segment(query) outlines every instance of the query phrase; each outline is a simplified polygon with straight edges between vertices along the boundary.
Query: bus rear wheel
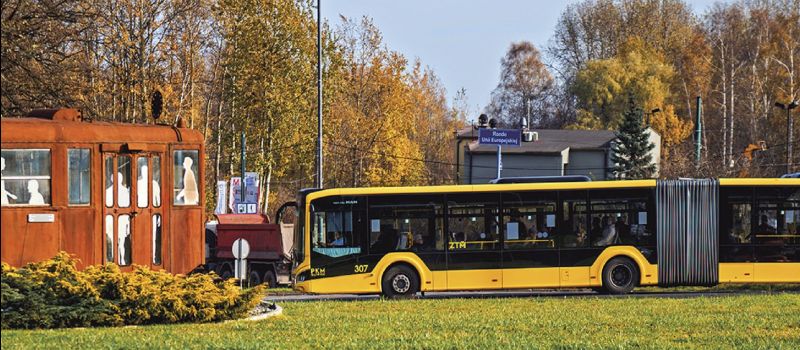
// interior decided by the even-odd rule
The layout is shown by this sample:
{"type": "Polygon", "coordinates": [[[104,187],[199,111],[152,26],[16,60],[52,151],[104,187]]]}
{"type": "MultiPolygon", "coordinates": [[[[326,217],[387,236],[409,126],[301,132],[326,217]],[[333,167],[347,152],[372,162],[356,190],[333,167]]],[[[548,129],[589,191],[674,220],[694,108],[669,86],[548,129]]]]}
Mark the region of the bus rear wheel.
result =
{"type": "Polygon", "coordinates": [[[602,277],[603,288],[607,293],[614,294],[625,294],[631,292],[638,284],[640,274],[638,267],[634,262],[627,258],[619,257],[615,257],[608,262],[604,267],[602,277]]]}
{"type": "Polygon", "coordinates": [[[391,299],[400,299],[409,298],[416,294],[419,290],[419,278],[414,270],[405,265],[399,265],[391,268],[384,274],[382,285],[382,291],[384,296],[391,299]]]}

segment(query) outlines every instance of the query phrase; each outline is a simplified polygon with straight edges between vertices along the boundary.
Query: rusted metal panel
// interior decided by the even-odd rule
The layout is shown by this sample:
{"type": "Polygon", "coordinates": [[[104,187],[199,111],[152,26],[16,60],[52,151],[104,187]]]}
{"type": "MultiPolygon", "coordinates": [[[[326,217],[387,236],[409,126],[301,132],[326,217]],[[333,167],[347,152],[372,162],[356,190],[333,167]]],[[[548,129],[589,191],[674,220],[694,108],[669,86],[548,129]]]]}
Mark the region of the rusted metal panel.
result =
{"type": "Polygon", "coordinates": [[[4,209],[0,218],[3,222],[0,243],[2,247],[2,261],[6,262],[15,266],[20,266],[30,262],[42,261],[53,257],[59,250],[60,229],[61,215],[56,211],[39,208],[16,208],[12,209],[4,209]],[[54,222],[27,222],[30,214],[54,214],[54,222]],[[15,223],[9,226],[5,223],[15,223]]]}
{"type": "Polygon", "coordinates": [[[178,209],[173,209],[170,216],[171,220],[170,232],[171,236],[171,257],[172,265],[170,270],[179,273],[188,273],[203,263],[204,233],[204,228],[202,224],[202,210],[199,208],[180,208],[178,209]]]}
{"type": "Polygon", "coordinates": [[[51,143],[66,142],[89,142],[122,143],[142,141],[148,143],[203,143],[203,137],[200,132],[190,129],[177,129],[170,126],[150,124],[132,124],[109,122],[77,122],[58,120],[51,120],[35,118],[2,118],[3,127],[0,136],[4,142],[47,142],[51,143]],[[181,139],[179,140],[178,131],[181,139]]]}
{"type": "Polygon", "coordinates": [[[63,209],[61,234],[60,241],[60,250],[69,252],[79,257],[79,268],[102,263],[102,256],[95,253],[96,249],[95,244],[95,232],[100,232],[102,228],[95,225],[96,209],[89,207],[72,207],[63,209]]]}

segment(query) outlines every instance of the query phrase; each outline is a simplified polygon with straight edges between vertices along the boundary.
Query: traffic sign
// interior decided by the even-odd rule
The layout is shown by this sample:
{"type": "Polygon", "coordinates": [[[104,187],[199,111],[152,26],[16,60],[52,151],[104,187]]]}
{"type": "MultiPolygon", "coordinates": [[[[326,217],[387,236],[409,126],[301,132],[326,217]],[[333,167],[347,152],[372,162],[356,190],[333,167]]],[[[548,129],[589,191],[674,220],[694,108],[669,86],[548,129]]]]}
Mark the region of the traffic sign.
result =
{"type": "Polygon", "coordinates": [[[245,259],[248,257],[250,250],[249,242],[245,239],[240,238],[235,240],[232,246],[232,252],[234,257],[238,259],[245,259]]]}
{"type": "Polygon", "coordinates": [[[508,129],[485,129],[479,129],[479,144],[484,145],[514,146],[520,146],[521,142],[521,134],[520,130],[508,129]]]}

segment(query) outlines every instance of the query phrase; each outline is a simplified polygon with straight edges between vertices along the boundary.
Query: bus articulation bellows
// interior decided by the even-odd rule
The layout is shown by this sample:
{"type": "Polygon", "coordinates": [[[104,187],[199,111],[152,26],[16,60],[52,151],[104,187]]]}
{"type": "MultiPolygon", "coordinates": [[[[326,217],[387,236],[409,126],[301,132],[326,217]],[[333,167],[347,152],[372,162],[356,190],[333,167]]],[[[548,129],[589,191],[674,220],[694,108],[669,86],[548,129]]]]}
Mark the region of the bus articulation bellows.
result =
{"type": "Polygon", "coordinates": [[[714,285],[720,283],[800,283],[800,179],[712,179],[706,180],[650,180],[528,183],[416,187],[304,190],[299,193],[293,253],[295,262],[292,275],[296,290],[312,293],[384,294],[389,297],[401,297],[428,291],[586,287],[597,288],[612,293],[626,293],[641,285],[714,285]]]}

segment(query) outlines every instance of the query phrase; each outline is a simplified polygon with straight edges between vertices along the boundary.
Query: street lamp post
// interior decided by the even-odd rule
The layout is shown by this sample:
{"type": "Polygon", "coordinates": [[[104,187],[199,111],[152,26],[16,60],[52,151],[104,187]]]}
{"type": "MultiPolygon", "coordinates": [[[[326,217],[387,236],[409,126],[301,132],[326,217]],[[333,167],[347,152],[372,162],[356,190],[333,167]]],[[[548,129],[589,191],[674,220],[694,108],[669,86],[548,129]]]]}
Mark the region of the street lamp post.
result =
{"type": "Polygon", "coordinates": [[[318,114],[317,112],[318,121],[318,125],[316,165],[316,177],[315,182],[316,188],[323,188],[323,121],[322,113],[323,109],[322,105],[323,101],[322,88],[322,56],[321,33],[321,0],[317,0],[317,49],[318,53],[317,70],[318,114]]]}
{"type": "Polygon", "coordinates": [[[649,127],[650,127],[652,117],[657,113],[661,112],[660,108],[654,108],[656,109],[652,109],[649,113],[645,113],[647,118],[646,119],[646,126],[649,127]]]}
{"type": "Polygon", "coordinates": [[[787,144],[786,172],[787,174],[792,172],[792,163],[793,159],[792,155],[793,151],[793,121],[791,117],[791,110],[798,107],[798,101],[791,101],[789,104],[785,104],[778,102],[775,103],[775,106],[783,110],[786,110],[787,116],[787,144]]]}

